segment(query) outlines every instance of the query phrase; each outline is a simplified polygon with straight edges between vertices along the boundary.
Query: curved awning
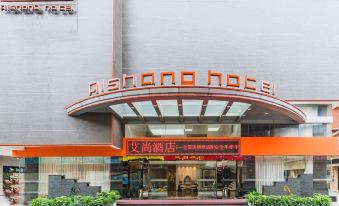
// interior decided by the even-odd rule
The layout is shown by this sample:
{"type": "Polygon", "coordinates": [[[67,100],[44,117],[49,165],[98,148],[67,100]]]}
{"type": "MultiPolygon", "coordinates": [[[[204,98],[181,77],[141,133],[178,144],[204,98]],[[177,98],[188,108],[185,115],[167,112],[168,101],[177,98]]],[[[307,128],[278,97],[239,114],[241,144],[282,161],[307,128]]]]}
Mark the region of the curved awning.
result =
{"type": "Polygon", "coordinates": [[[177,122],[207,122],[248,121],[281,121],[303,123],[306,117],[304,113],[297,107],[283,100],[279,99],[274,96],[254,91],[240,89],[209,86],[149,86],[151,87],[134,88],[115,91],[101,94],[84,99],[73,104],[67,108],[68,114],[72,116],[80,115],[89,112],[112,112],[117,117],[124,121],[133,122],[162,122],[166,121],[177,122]]]}

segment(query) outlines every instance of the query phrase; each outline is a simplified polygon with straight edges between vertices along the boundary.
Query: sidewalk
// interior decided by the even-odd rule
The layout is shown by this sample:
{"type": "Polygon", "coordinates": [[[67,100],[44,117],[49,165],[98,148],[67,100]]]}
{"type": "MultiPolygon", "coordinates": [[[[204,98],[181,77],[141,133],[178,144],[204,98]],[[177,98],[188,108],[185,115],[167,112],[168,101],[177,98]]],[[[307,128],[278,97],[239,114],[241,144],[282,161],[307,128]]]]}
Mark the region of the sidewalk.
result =
{"type": "Polygon", "coordinates": [[[339,192],[335,191],[329,191],[329,195],[332,196],[336,196],[337,198],[337,202],[332,204],[332,206],[339,206],[339,201],[338,203],[339,199],[339,192]]]}
{"type": "MultiPolygon", "coordinates": [[[[0,195],[0,206],[10,206],[10,202],[9,201],[4,195],[0,195]]],[[[21,204],[17,204],[15,206],[24,206],[21,204]]],[[[13,206],[15,205],[11,205],[13,206]]]]}

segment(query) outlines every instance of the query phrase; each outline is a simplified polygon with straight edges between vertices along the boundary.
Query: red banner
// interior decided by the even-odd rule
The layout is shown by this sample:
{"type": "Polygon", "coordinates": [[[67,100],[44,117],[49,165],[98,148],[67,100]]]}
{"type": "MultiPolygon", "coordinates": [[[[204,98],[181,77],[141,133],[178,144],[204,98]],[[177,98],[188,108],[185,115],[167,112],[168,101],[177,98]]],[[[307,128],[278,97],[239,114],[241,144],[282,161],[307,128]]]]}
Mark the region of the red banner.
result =
{"type": "Polygon", "coordinates": [[[171,156],[164,156],[164,160],[167,161],[185,160],[189,160],[194,161],[198,160],[211,161],[231,160],[234,161],[236,160],[241,161],[245,159],[243,156],[224,155],[208,155],[204,156],[198,155],[193,156],[191,155],[173,155],[171,156]]]}
{"type": "Polygon", "coordinates": [[[148,139],[144,140],[140,139],[136,140],[127,138],[127,155],[240,155],[240,140],[236,139],[218,140],[220,139],[205,139],[207,140],[199,139],[182,139],[174,140],[176,139],[168,140],[162,140],[156,139],[152,140],[148,139]]]}

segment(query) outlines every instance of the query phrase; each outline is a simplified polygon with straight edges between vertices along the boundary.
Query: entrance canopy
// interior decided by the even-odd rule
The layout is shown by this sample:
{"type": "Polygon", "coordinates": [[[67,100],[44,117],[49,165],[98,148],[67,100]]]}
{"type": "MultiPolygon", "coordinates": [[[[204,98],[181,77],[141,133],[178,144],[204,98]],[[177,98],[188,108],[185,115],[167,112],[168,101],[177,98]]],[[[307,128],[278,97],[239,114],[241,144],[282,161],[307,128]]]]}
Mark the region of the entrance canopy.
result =
{"type": "Polygon", "coordinates": [[[72,116],[80,115],[89,112],[112,112],[117,118],[126,123],[143,123],[147,122],[152,123],[204,123],[249,122],[264,123],[273,122],[285,122],[303,123],[306,117],[304,113],[297,107],[274,96],[254,91],[232,88],[228,88],[208,86],[152,86],[150,87],[134,88],[115,91],[101,94],[84,99],[73,104],[67,108],[68,114],[72,116]]]}

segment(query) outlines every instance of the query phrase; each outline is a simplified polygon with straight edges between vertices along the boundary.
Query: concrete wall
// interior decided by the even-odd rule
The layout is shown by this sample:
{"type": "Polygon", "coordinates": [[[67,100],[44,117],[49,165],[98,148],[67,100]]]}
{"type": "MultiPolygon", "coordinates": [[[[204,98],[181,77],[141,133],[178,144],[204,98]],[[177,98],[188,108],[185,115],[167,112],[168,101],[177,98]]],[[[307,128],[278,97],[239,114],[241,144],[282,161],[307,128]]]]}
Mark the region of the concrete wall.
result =
{"type": "Polygon", "coordinates": [[[339,2],[331,0],[242,0],[238,1],[230,0],[126,0],[124,5],[123,50],[123,65],[125,72],[136,73],[148,70],[153,70],[157,72],[165,70],[179,70],[183,69],[199,71],[199,75],[203,75],[201,82],[206,85],[207,69],[217,69],[226,73],[248,74],[258,78],[276,82],[277,96],[286,99],[339,99],[339,94],[332,91],[339,88],[339,82],[336,78],[339,74],[339,30],[337,19],[339,19],[339,2]]]}
{"type": "Polygon", "coordinates": [[[50,15],[46,13],[42,15],[13,15],[0,12],[0,86],[1,90],[0,113],[0,143],[54,144],[71,143],[102,143],[110,141],[110,115],[92,114],[77,118],[69,117],[66,112],[65,107],[87,96],[88,82],[103,79],[109,79],[112,75],[112,1],[104,0],[99,3],[91,1],[79,1],[77,15],[50,15]]]}
{"type": "MultiPolygon", "coordinates": [[[[335,79],[339,74],[339,29],[337,25],[339,2],[331,0],[272,0],[242,0],[238,1],[230,0],[116,0],[114,24],[116,28],[114,41],[116,46],[114,56],[115,76],[119,76],[123,73],[139,73],[143,71],[186,70],[194,70],[199,72],[198,84],[206,84],[207,70],[212,69],[228,73],[249,74],[257,78],[275,82],[277,86],[277,96],[287,99],[320,99],[339,98],[338,94],[333,91],[339,88],[339,82],[335,79]]],[[[76,118],[67,116],[65,107],[80,99],[87,97],[87,82],[103,79],[109,79],[112,75],[112,1],[104,0],[99,2],[79,1],[77,15],[72,16],[36,15],[16,15],[0,14],[0,86],[2,93],[0,104],[0,143],[49,143],[106,143],[110,141],[110,116],[102,114],[88,114],[76,118]]]]}

